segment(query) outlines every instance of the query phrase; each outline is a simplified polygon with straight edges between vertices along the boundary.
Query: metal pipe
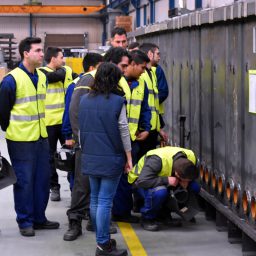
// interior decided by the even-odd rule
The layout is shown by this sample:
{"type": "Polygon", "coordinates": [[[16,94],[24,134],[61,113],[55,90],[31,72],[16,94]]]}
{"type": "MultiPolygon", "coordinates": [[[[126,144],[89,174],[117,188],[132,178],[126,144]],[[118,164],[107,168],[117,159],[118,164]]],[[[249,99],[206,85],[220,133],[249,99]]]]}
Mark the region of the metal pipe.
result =
{"type": "Polygon", "coordinates": [[[180,145],[181,147],[185,147],[185,126],[186,116],[184,115],[180,115],[179,119],[180,123],[180,145]]]}
{"type": "Polygon", "coordinates": [[[204,176],[205,183],[208,185],[210,180],[210,173],[209,168],[206,167],[205,169],[204,176]]]}

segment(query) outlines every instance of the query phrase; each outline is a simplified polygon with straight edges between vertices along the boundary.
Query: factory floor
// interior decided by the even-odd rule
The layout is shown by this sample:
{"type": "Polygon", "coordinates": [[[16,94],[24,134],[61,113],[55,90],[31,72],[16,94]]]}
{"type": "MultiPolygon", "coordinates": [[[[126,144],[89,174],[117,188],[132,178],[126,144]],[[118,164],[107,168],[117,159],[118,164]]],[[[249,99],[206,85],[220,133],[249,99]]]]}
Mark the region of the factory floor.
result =
{"type": "MultiPolygon", "coordinates": [[[[66,173],[59,172],[61,187],[61,202],[49,202],[46,215],[48,219],[61,222],[59,230],[36,230],[36,237],[22,237],[19,233],[18,227],[15,218],[15,213],[14,209],[12,187],[10,187],[0,190],[0,256],[91,256],[95,255],[95,234],[85,230],[86,221],[83,222],[83,235],[76,240],[71,242],[63,241],[63,235],[68,227],[68,222],[66,212],[70,205],[70,194],[69,185],[66,178],[66,173]]],[[[118,233],[112,236],[117,240],[118,247],[123,248],[127,248],[129,255],[136,256],[170,256],[168,255],[178,256],[242,256],[241,244],[229,244],[226,232],[220,232],[216,231],[214,222],[206,220],[202,211],[196,217],[196,223],[183,223],[183,226],[178,228],[164,227],[158,232],[150,232],[143,230],[139,224],[135,224],[131,225],[122,223],[114,223],[118,229],[118,233]]],[[[0,150],[3,156],[8,157],[4,135],[0,131],[0,150]]]]}

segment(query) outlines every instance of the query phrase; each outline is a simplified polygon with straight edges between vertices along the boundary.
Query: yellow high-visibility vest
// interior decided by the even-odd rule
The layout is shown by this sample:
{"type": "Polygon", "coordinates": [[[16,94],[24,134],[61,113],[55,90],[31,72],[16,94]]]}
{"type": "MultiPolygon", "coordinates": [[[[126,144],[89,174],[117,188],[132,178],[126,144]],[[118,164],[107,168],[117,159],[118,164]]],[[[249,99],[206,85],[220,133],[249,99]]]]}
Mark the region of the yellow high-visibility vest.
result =
{"type": "Polygon", "coordinates": [[[161,158],[162,164],[162,168],[158,176],[165,177],[171,176],[172,172],[173,162],[173,158],[178,152],[182,152],[186,155],[188,160],[189,160],[194,164],[196,164],[197,160],[195,155],[193,151],[191,150],[179,147],[175,147],[167,146],[168,147],[159,148],[152,150],[148,151],[146,155],[142,157],[139,161],[128,174],[128,182],[132,184],[139,176],[141,172],[145,162],[145,158],[149,156],[155,155],[161,158]]]}
{"type": "Polygon", "coordinates": [[[138,131],[138,127],[141,110],[141,108],[142,102],[144,98],[145,88],[145,81],[141,78],[140,77],[137,81],[139,82],[139,85],[135,88],[133,89],[131,94],[129,112],[128,111],[127,114],[129,129],[132,142],[136,140],[136,132],[138,131]]]}
{"type": "Polygon", "coordinates": [[[151,126],[151,130],[155,130],[160,131],[160,127],[159,110],[159,104],[158,93],[157,82],[155,78],[152,74],[152,71],[151,73],[152,79],[150,76],[148,72],[146,70],[141,76],[142,80],[143,78],[146,83],[149,91],[148,102],[149,107],[151,110],[151,122],[150,120],[151,126]]]}
{"type": "Polygon", "coordinates": [[[28,75],[21,68],[16,68],[8,74],[12,75],[16,83],[16,100],[10,114],[10,120],[9,125],[6,131],[6,138],[12,141],[29,142],[33,141],[37,141],[40,137],[47,138],[48,136],[45,123],[45,108],[46,86],[46,78],[45,74],[38,69],[36,71],[38,75],[38,79],[37,88],[36,88],[28,75]]]}
{"type": "MultiPolygon", "coordinates": [[[[45,113],[46,117],[45,118],[47,127],[48,126],[62,124],[62,119],[64,111],[65,105],[65,94],[68,87],[72,81],[72,70],[71,68],[67,66],[63,66],[66,72],[65,74],[65,78],[64,83],[61,81],[53,83],[49,83],[48,86],[46,95],[45,108],[45,113]]],[[[43,67],[40,69],[43,69],[49,72],[53,72],[55,71],[47,67],[43,67]]]]}
{"type": "MultiPolygon", "coordinates": [[[[157,67],[151,67],[151,73],[154,79],[157,81],[156,68],[157,67]]],[[[159,103],[159,114],[164,114],[164,106],[163,101],[160,105],[159,103]]]]}

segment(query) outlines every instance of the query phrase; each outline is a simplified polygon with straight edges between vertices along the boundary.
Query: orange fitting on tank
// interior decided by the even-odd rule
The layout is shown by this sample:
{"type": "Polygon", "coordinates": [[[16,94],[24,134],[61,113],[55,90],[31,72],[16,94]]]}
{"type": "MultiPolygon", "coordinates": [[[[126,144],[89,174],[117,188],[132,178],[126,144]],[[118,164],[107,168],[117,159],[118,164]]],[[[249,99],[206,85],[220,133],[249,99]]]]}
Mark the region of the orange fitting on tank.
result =
{"type": "Polygon", "coordinates": [[[217,172],[215,171],[214,170],[211,174],[211,186],[215,191],[217,184],[217,172]]]}
{"type": "Polygon", "coordinates": [[[233,194],[234,190],[234,183],[232,179],[230,178],[226,183],[226,197],[228,201],[231,201],[232,199],[233,194]]]}
{"type": "Polygon", "coordinates": [[[208,168],[205,168],[204,175],[204,179],[206,184],[209,184],[210,178],[210,173],[208,168]]]}
{"type": "Polygon", "coordinates": [[[225,181],[225,177],[222,173],[218,178],[218,192],[221,196],[223,194],[224,190],[225,181]]]}
{"type": "Polygon", "coordinates": [[[235,206],[239,206],[239,200],[241,192],[241,189],[240,184],[236,184],[234,187],[233,200],[233,202],[235,206]]]}
{"type": "Polygon", "coordinates": [[[203,182],[204,178],[204,169],[203,165],[200,165],[200,178],[203,182]]]}
{"type": "Polygon", "coordinates": [[[255,221],[256,217],[256,205],[255,198],[253,195],[251,198],[251,216],[255,221]]]}
{"type": "Polygon", "coordinates": [[[247,215],[249,214],[249,212],[251,201],[251,196],[249,191],[245,191],[243,192],[242,201],[242,206],[244,214],[247,215]]]}

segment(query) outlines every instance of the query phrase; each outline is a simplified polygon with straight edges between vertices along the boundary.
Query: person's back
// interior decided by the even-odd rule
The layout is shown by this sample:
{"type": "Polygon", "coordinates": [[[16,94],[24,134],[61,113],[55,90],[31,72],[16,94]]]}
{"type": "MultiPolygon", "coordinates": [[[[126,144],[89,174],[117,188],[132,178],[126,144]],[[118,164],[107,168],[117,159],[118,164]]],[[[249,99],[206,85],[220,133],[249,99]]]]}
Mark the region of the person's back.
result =
{"type": "Polygon", "coordinates": [[[118,126],[118,120],[124,101],[123,97],[111,93],[108,98],[104,95],[100,95],[92,96],[91,93],[83,96],[81,100],[79,109],[80,135],[80,139],[82,147],[82,173],[96,176],[98,175],[102,175],[110,177],[116,174],[120,174],[120,170],[125,165],[124,151],[118,126]]]}

